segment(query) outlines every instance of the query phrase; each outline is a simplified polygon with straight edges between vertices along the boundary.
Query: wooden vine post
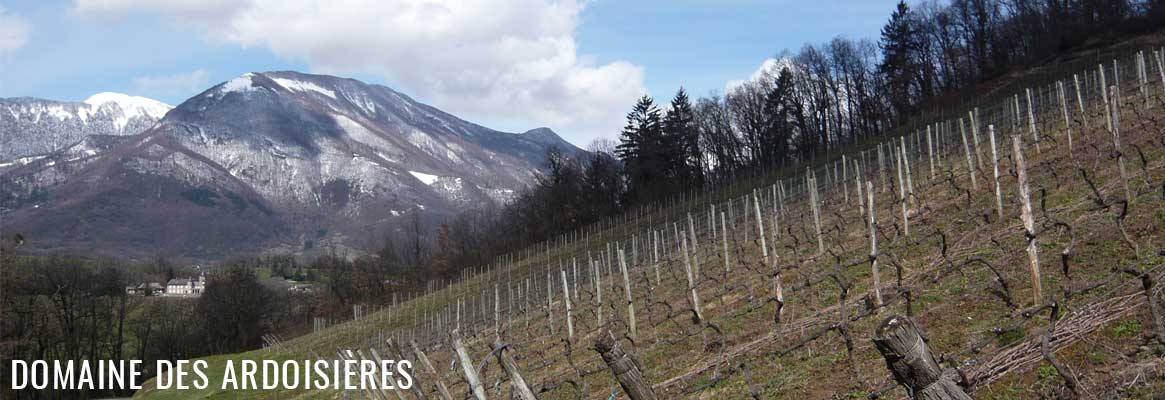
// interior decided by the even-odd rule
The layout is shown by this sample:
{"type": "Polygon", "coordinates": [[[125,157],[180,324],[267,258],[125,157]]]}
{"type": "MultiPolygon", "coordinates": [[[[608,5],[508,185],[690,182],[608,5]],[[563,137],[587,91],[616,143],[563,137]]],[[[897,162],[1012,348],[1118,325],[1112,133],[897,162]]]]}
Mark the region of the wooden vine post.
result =
{"type": "Polygon", "coordinates": [[[973,111],[969,111],[968,113],[970,120],[972,131],[972,138],[975,152],[976,166],[978,170],[983,170],[984,166],[981,157],[981,153],[979,141],[978,116],[978,108],[976,107],[973,111]]]}
{"type": "Polygon", "coordinates": [[[690,295],[689,300],[693,309],[695,322],[699,323],[704,320],[702,314],[698,292],[696,278],[694,274],[689,255],[689,246],[686,237],[682,237],[682,250],[685,264],[686,274],[690,295]]]}
{"type": "Polygon", "coordinates": [[[507,345],[499,341],[494,341],[492,348],[493,355],[494,353],[498,361],[506,372],[509,377],[513,392],[517,394],[516,397],[522,400],[538,400],[521,374],[520,368],[508,351],[507,345]]]}
{"type": "Polygon", "coordinates": [[[956,383],[942,373],[942,369],[931,353],[924,337],[910,317],[894,316],[888,318],[879,326],[873,339],[874,345],[884,358],[896,381],[907,389],[910,398],[920,400],[968,400],[972,399],[956,383]]]}
{"type": "Polygon", "coordinates": [[[592,261],[592,282],[594,285],[596,296],[595,300],[596,316],[598,325],[603,325],[602,288],[599,277],[599,269],[597,261],[592,261]]]}
{"type": "Polygon", "coordinates": [[[1057,94],[1059,102],[1061,106],[1062,115],[1065,125],[1066,134],[1067,134],[1069,154],[1071,155],[1073,151],[1073,138],[1070,120],[1067,110],[1066,97],[1063,81],[1057,81],[1057,94]]]}
{"type": "Polygon", "coordinates": [[[755,192],[753,194],[753,201],[755,212],[755,218],[758,231],[758,236],[764,260],[767,266],[770,262],[769,254],[766,242],[766,236],[764,230],[764,225],[759,201],[755,192]]]}
{"type": "Polygon", "coordinates": [[[999,160],[996,143],[994,125],[989,125],[988,127],[992,156],[993,178],[995,193],[995,200],[996,210],[999,218],[1001,221],[1004,217],[1002,203],[1002,191],[999,180],[1000,176],[999,167],[999,160]]]}
{"type": "Polygon", "coordinates": [[[595,343],[594,350],[599,353],[601,357],[623,389],[632,400],[653,400],[657,399],[651,384],[644,375],[643,368],[640,363],[630,355],[625,353],[610,331],[605,331],[595,343]]]}
{"type": "Polygon", "coordinates": [[[1036,237],[1034,214],[1029,193],[1029,180],[1027,172],[1027,167],[1022,148],[1022,138],[1018,135],[1013,135],[1013,148],[1018,178],[1019,197],[1021,201],[1021,217],[1025,230],[1029,260],[1029,272],[1032,283],[1034,301],[1035,305],[1043,304],[1042,289],[1038,249],[1036,237]]]}
{"type": "Polygon", "coordinates": [[[884,304],[880,288],[880,277],[879,268],[877,260],[877,249],[876,216],[873,192],[873,183],[869,181],[866,182],[867,188],[866,192],[868,203],[868,222],[870,242],[870,250],[869,257],[871,264],[871,269],[876,304],[879,308],[884,304]]]}
{"type": "Polygon", "coordinates": [[[721,235],[723,251],[724,255],[724,264],[726,273],[730,273],[731,271],[729,256],[729,251],[727,233],[726,214],[721,210],[720,215],[721,230],[723,234],[721,235]]]}
{"type": "Polygon", "coordinates": [[[1107,130],[1112,131],[1113,127],[1111,116],[1111,114],[1107,111],[1109,102],[1108,87],[1106,82],[1104,68],[1103,64],[1099,64],[1098,69],[1100,85],[1100,89],[1103,103],[1101,107],[1105,109],[1106,126],[1107,130]]]}
{"type": "Polygon", "coordinates": [[[623,279],[624,288],[627,301],[628,321],[630,333],[630,337],[634,340],[637,340],[637,334],[636,317],[630,280],[626,263],[624,259],[624,251],[619,249],[618,254],[620,268],[623,279]]]}
{"type": "Polygon", "coordinates": [[[977,172],[974,166],[974,163],[971,157],[971,153],[966,134],[964,122],[962,118],[959,118],[959,124],[960,134],[966,160],[968,175],[969,175],[973,190],[977,190],[977,182],[976,178],[977,172]]]}
{"type": "Polygon", "coordinates": [[[1135,197],[1129,185],[1129,181],[1124,162],[1124,158],[1123,149],[1120,140],[1120,115],[1119,88],[1116,86],[1112,86],[1110,91],[1112,91],[1110,111],[1111,131],[1113,139],[1114,149],[1117,159],[1119,173],[1126,196],[1126,200],[1130,205],[1135,201],[1135,197]]]}
{"type": "Polygon", "coordinates": [[[453,400],[453,397],[446,386],[440,378],[440,375],[424,352],[420,348],[415,341],[410,341],[409,344],[418,361],[426,372],[432,376],[431,379],[438,392],[444,400],[453,400]]]}
{"type": "Polygon", "coordinates": [[[896,161],[896,169],[898,180],[899,198],[899,202],[901,206],[901,210],[903,226],[903,232],[904,236],[909,236],[909,228],[908,211],[906,199],[906,189],[903,174],[902,154],[904,154],[904,151],[898,151],[899,155],[896,161]]]}
{"type": "Polygon", "coordinates": [[[1033,137],[1034,144],[1037,151],[1037,154],[1041,152],[1038,133],[1036,128],[1036,124],[1033,109],[1033,102],[1030,87],[1026,89],[1027,111],[1028,123],[1030,132],[1033,137]]]}
{"type": "Polygon", "coordinates": [[[566,275],[565,270],[560,270],[563,287],[563,295],[568,333],[568,340],[573,341],[574,331],[572,311],[572,308],[570,300],[570,292],[566,275]]]}
{"type": "Polygon", "coordinates": [[[475,366],[461,340],[458,331],[452,332],[452,343],[466,379],[472,393],[477,400],[486,400],[485,390],[477,374],[475,366]]]}
{"type": "Polygon", "coordinates": [[[820,214],[820,208],[818,200],[816,181],[816,178],[807,167],[807,180],[810,192],[809,198],[814,218],[815,229],[817,237],[818,247],[818,254],[824,254],[824,243],[821,229],[820,214]]]}

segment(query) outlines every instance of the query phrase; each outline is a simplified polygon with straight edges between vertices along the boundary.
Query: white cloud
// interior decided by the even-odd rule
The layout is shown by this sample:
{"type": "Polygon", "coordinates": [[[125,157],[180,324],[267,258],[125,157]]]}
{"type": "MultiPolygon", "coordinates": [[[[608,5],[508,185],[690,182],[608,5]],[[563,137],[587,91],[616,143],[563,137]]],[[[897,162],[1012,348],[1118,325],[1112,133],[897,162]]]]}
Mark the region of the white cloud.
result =
{"type": "Polygon", "coordinates": [[[623,60],[600,64],[578,53],[575,32],[584,3],[572,0],[279,0],[217,1],[204,5],[197,1],[160,2],[144,0],[76,0],[73,14],[112,18],[134,13],[158,14],[199,30],[209,38],[246,47],[263,47],[282,57],[307,63],[316,72],[336,74],[372,74],[382,76],[400,89],[455,114],[476,120],[527,121],[531,126],[547,125],[581,144],[596,136],[616,136],[625,112],[639,95],[646,93],[643,68],[623,60]]]}
{"type": "Polygon", "coordinates": [[[725,84],[725,93],[730,93],[746,83],[764,81],[770,82],[776,79],[783,68],[798,69],[793,60],[787,57],[777,58],[770,57],[764,60],[758,68],[746,79],[730,80],[725,84]]]}
{"type": "Polygon", "coordinates": [[[11,14],[8,14],[4,8],[0,5],[0,54],[17,50],[26,44],[32,26],[22,18],[11,14]]]}
{"type": "Polygon", "coordinates": [[[190,72],[168,75],[143,76],[134,78],[134,86],[136,91],[152,97],[173,97],[177,96],[188,97],[206,88],[210,82],[210,72],[205,69],[198,69],[190,72]]]}

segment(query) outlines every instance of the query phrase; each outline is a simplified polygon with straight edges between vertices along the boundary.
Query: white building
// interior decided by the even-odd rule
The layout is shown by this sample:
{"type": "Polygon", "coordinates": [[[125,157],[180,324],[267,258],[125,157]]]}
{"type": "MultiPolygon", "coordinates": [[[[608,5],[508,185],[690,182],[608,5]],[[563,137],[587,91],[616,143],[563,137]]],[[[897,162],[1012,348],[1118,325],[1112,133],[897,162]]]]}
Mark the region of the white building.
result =
{"type": "Polygon", "coordinates": [[[195,297],[200,296],[204,290],[206,282],[204,274],[200,274],[199,279],[175,278],[167,282],[165,293],[166,296],[172,296],[195,297]]]}

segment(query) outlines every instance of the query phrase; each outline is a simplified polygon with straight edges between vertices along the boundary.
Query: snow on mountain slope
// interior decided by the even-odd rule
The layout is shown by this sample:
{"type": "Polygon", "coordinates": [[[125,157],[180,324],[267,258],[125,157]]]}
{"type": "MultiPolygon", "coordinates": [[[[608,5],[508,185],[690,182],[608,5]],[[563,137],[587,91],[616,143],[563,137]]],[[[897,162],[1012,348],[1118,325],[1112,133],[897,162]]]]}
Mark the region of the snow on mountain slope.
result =
{"type": "Polygon", "coordinates": [[[91,135],[130,135],[138,133],[161,119],[172,107],[156,100],[118,93],[106,92],[96,94],[81,102],[68,102],[29,98],[0,98],[0,161],[45,154],[70,146],[91,135]]]}
{"type": "MultiPolygon", "coordinates": [[[[400,226],[392,221],[416,212],[437,219],[486,202],[508,201],[540,172],[547,149],[552,146],[574,154],[586,154],[544,127],[523,133],[500,132],[465,121],[386,87],[338,77],[282,71],[245,74],[213,87],[164,112],[165,116],[148,128],[111,147],[107,142],[58,146],[46,158],[0,165],[0,213],[7,212],[13,227],[38,231],[50,240],[46,248],[68,247],[77,236],[100,235],[96,230],[79,233],[61,216],[75,216],[114,232],[137,232],[142,221],[203,223],[189,218],[194,214],[206,221],[219,221],[228,228],[207,228],[203,231],[237,238],[223,243],[218,237],[190,237],[178,228],[166,234],[187,238],[155,247],[175,254],[211,257],[237,251],[273,248],[298,249],[306,238],[336,244],[400,226]],[[240,226],[237,221],[252,221],[273,235],[259,235],[253,228],[240,226]],[[107,214],[115,206],[118,218],[103,221],[87,216],[107,214]]],[[[95,98],[99,115],[115,108],[128,119],[127,127],[163,112],[158,105],[135,97],[106,95],[95,98]]],[[[133,252],[132,242],[148,239],[128,234],[100,236],[102,245],[133,252]]],[[[116,129],[116,117],[107,122],[116,129]]]]}

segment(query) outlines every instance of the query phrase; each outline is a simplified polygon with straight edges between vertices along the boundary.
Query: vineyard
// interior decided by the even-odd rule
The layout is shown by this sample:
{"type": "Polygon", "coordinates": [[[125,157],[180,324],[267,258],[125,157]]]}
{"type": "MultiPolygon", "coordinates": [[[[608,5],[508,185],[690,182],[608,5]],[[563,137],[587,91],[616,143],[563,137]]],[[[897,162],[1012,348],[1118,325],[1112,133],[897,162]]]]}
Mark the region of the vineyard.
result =
{"type": "MultiPolygon", "coordinates": [[[[429,291],[376,310],[358,310],[356,318],[289,341],[271,338],[268,347],[249,353],[209,357],[212,366],[228,359],[297,360],[351,358],[413,360],[417,386],[401,391],[202,393],[218,397],[437,398],[504,398],[579,399],[610,398],[901,398],[949,383],[976,398],[1148,398],[1165,390],[1165,331],[1160,285],[1165,273],[1165,50],[1142,45],[1062,61],[1008,81],[961,108],[944,109],[865,144],[807,166],[770,171],[576,232],[464,273],[460,280],[431,283],[429,291]],[[933,368],[931,376],[895,376],[888,368],[917,362],[933,368]],[[897,348],[895,329],[918,328],[925,339],[897,348]]],[[[145,389],[137,397],[183,398],[191,393],[145,389]]]]}

